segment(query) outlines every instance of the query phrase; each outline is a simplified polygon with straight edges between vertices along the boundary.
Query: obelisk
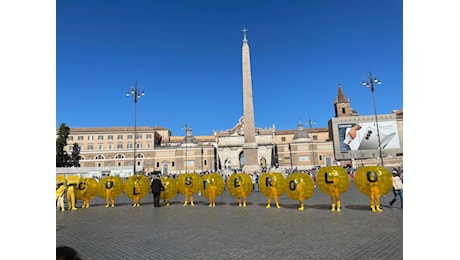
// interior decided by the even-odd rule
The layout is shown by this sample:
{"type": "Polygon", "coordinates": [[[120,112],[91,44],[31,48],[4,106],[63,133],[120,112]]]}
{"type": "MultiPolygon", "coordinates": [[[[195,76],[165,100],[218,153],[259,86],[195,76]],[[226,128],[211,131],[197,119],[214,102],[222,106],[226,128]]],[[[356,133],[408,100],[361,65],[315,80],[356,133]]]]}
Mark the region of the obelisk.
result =
{"type": "Polygon", "coordinates": [[[242,48],[242,66],[243,88],[243,98],[244,120],[243,122],[244,126],[244,142],[243,147],[244,161],[243,172],[247,173],[260,172],[261,168],[258,162],[258,149],[257,144],[255,138],[255,133],[254,110],[253,105],[252,82],[251,75],[250,56],[248,42],[246,36],[247,29],[243,27],[244,36],[242,48]]]}

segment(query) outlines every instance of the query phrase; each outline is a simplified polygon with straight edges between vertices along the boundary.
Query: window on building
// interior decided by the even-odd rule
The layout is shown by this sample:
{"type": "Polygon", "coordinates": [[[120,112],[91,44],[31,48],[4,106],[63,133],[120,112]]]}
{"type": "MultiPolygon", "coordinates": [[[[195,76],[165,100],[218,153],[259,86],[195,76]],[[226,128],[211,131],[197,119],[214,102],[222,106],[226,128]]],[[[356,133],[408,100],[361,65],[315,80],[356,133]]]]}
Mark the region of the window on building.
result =
{"type": "Polygon", "coordinates": [[[100,155],[98,155],[94,158],[97,160],[104,160],[104,156],[100,155]]]}
{"type": "Polygon", "coordinates": [[[172,161],[171,163],[172,167],[175,167],[175,161],[172,161]]]}
{"type": "Polygon", "coordinates": [[[102,167],[102,163],[98,162],[97,165],[97,167],[102,167]]]}
{"type": "Polygon", "coordinates": [[[112,150],[113,149],[113,145],[112,144],[108,144],[108,150],[112,150]]]}
{"type": "Polygon", "coordinates": [[[146,137],[146,139],[152,139],[152,134],[147,134],[146,137]]]}
{"type": "Polygon", "coordinates": [[[151,143],[147,143],[146,146],[147,144],[147,148],[151,148],[151,143]]]}
{"type": "Polygon", "coordinates": [[[103,145],[102,144],[98,144],[98,150],[103,150],[103,145]]]}
{"type": "Polygon", "coordinates": [[[88,141],[93,141],[94,137],[93,139],[93,136],[89,135],[88,137],[88,141]]]}
{"type": "Polygon", "coordinates": [[[121,150],[122,148],[123,150],[123,144],[122,143],[118,143],[117,145],[117,149],[121,150]]]}
{"type": "Polygon", "coordinates": [[[71,141],[73,141],[73,136],[68,136],[68,140],[71,141]]]}
{"type": "Polygon", "coordinates": [[[205,161],[203,162],[206,167],[207,165],[207,160],[203,160],[205,161]]]}
{"type": "Polygon", "coordinates": [[[108,135],[108,140],[113,140],[113,135],[108,135]]]}
{"type": "Polygon", "coordinates": [[[117,138],[117,140],[123,140],[123,135],[118,135],[117,138]]]}
{"type": "Polygon", "coordinates": [[[193,167],[194,165],[194,161],[192,160],[187,160],[186,162],[186,166],[189,167],[193,167]]]}
{"type": "Polygon", "coordinates": [[[319,160],[322,161],[323,159],[322,155],[319,155],[319,160]]]}
{"type": "Polygon", "coordinates": [[[136,149],[142,149],[142,144],[140,143],[136,143],[136,149]]]}
{"type": "Polygon", "coordinates": [[[128,136],[127,134],[127,139],[130,140],[134,139],[133,138],[133,135],[129,134],[128,136]]]}
{"type": "Polygon", "coordinates": [[[119,154],[118,154],[113,158],[118,159],[122,159],[125,157],[123,155],[119,154]]]}
{"type": "Polygon", "coordinates": [[[90,150],[88,151],[93,150],[93,145],[92,144],[88,144],[87,146],[87,150],[90,150]]]}
{"type": "Polygon", "coordinates": [[[121,167],[122,165],[121,161],[120,163],[119,161],[117,164],[118,167],[121,167]]]}
{"type": "Polygon", "coordinates": [[[342,110],[342,114],[345,114],[346,112],[346,111],[345,107],[342,107],[341,110],[342,110]]]}
{"type": "Polygon", "coordinates": [[[159,168],[160,167],[160,163],[158,162],[156,162],[156,167],[159,168]]]}
{"type": "Polygon", "coordinates": [[[132,143],[128,143],[127,145],[127,149],[132,149],[133,148],[133,144],[132,143]]]}
{"type": "Polygon", "coordinates": [[[138,139],[142,139],[142,134],[136,134],[136,138],[138,139]]]}
{"type": "Polygon", "coordinates": [[[104,140],[104,136],[102,135],[98,135],[98,140],[104,140]]]}
{"type": "Polygon", "coordinates": [[[286,137],[282,137],[281,140],[283,142],[287,141],[286,140],[286,137]]]}
{"type": "Polygon", "coordinates": [[[318,140],[318,136],[317,135],[313,135],[313,140],[318,140]]]}
{"type": "Polygon", "coordinates": [[[300,157],[299,155],[299,160],[300,162],[304,162],[308,161],[308,155],[301,155],[300,157]]]}
{"type": "MultiPolygon", "coordinates": [[[[300,151],[304,151],[309,149],[311,147],[308,145],[299,145],[301,144],[297,145],[297,150],[300,151]]],[[[291,146],[294,147],[294,145],[291,146]]]]}
{"type": "Polygon", "coordinates": [[[78,141],[83,141],[84,140],[84,136],[78,136],[78,141]]]}

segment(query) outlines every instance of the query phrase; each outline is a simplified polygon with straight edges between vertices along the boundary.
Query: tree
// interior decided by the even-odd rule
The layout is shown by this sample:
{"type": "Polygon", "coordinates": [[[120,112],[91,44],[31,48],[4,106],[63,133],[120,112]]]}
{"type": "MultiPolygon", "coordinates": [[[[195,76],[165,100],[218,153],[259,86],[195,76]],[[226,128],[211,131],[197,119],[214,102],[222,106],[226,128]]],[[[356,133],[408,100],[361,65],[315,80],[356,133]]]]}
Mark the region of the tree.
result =
{"type": "Polygon", "coordinates": [[[72,152],[71,166],[77,167],[81,166],[79,165],[80,155],[80,145],[79,147],[78,143],[74,143],[73,147],[72,152]]]}
{"type": "Polygon", "coordinates": [[[69,165],[70,158],[66,151],[64,151],[64,148],[67,144],[67,139],[69,135],[70,129],[65,123],[61,123],[59,128],[58,131],[56,141],[56,167],[68,167],[69,165]]]}

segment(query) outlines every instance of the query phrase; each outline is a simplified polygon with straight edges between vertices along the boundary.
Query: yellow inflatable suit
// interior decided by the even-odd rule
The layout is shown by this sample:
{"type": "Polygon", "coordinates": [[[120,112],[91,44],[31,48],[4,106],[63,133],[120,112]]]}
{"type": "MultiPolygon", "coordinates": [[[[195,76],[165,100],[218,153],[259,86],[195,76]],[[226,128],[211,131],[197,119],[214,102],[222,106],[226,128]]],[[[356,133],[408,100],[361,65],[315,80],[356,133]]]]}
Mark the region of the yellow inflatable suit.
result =
{"type": "Polygon", "coordinates": [[[77,187],[76,192],[76,198],[77,200],[81,200],[83,201],[82,206],[82,208],[89,208],[89,200],[93,199],[97,194],[97,188],[98,184],[96,180],[93,178],[88,178],[84,177],[86,178],[81,179],[77,187]]]}
{"type": "Polygon", "coordinates": [[[67,196],[68,210],[77,210],[76,206],[75,208],[76,199],[75,190],[77,185],[78,185],[80,178],[79,176],[68,176],[66,177],[67,181],[67,196]]]}
{"type": "Polygon", "coordinates": [[[237,173],[231,175],[228,180],[227,186],[228,186],[229,193],[233,196],[237,197],[238,206],[241,207],[241,206],[246,207],[247,205],[247,196],[251,193],[253,188],[252,184],[252,180],[250,176],[248,174],[244,173],[237,173]]]}
{"type": "Polygon", "coordinates": [[[177,193],[177,184],[176,180],[167,176],[165,176],[160,179],[164,188],[164,189],[160,194],[160,198],[163,198],[165,207],[170,205],[170,201],[177,193]]]}
{"type": "Polygon", "coordinates": [[[133,201],[133,207],[139,207],[140,205],[140,200],[146,196],[150,191],[150,180],[145,175],[135,174],[137,175],[130,176],[125,182],[123,186],[124,187],[124,191],[127,197],[131,198],[133,201]]]}
{"type": "Polygon", "coordinates": [[[124,184],[122,179],[118,176],[110,176],[102,178],[98,184],[98,194],[101,198],[105,198],[106,200],[106,206],[104,207],[109,207],[111,201],[111,207],[114,207],[115,203],[115,198],[119,196],[123,193],[124,189],[124,184]]]}
{"type": "Polygon", "coordinates": [[[365,166],[357,169],[354,180],[355,184],[359,191],[369,196],[370,201],[370,205],[372,212],[382,212],[382,209],[380,207],[380,196],[386,194],[392,190],[392,175],[388,169],[384,167],[380,166],[365,166]]]}
{"type": "Polygon", "coordinates": [[[268,202],[266,206],[266,208],[270,208],[271,206],[271,198],[273,198],[275,202],[276,208],[280,208],[279,204],[278,197],[279,196],[283,195],[285,191],[286,181],[284,177],[281,173],[276,173],[270,172],[268,173],[263,173],[260,178],[259,183],[259,188],[263,195],[267,196],[268,198],[268,202]]]}
{"type": "Polygon", "coordinates": [[[209,198],[209,207],[215,207],[215,199],[223,193],[224,187],[224,183],[223,179],[219,174],[215,173],[204,174],[200,179],[201,184],[200,186],[200,190],[203,195],[204,196],[209,198]]]}
{"type": "Polygon", "coordinates": [[[193,201],[193,194],[197,192],[198,192],[199,188],[200,176],[196,173],[186,173],[184,174],[180,174],[178,177],[177,181],[178,191],[185,196],[185,200],[183,206],[187,206],[189,199],[190,201],[190,205],[193,206],[195,205],[193,201]]]}
{"type": "Polygon", "coordinates": [[[65,180],[65,176],[63,175],[58,175],[60,176],[56,176],[56,199],[58,204],[61,211],[65,211],[64,200],[64,193],[66,189],[65,180]]]}
{"type": "Polygon", "coordinates": [[[327,166],[319,169],[316,178],[316,182],[321,191],[325,193],[330,195],[331,199],[331,211],[335,211],[340,212],[341,208],[340,194],[345,192],[348,190],[350,182],[348,174],[344,168],[340,166],[327,166]]]}
{"type": "Polygon", "coordinates": [[[305,207],[303,201],[312,197],[314,193],[314,183],[312,179],[308,174],[304,173],[296,173],[294,174],[290,174],[286,179],[287,187],[286,192],[289,198],[294,200],[298,200],[300,205],[298,210],[303,211],[305,207]]]}

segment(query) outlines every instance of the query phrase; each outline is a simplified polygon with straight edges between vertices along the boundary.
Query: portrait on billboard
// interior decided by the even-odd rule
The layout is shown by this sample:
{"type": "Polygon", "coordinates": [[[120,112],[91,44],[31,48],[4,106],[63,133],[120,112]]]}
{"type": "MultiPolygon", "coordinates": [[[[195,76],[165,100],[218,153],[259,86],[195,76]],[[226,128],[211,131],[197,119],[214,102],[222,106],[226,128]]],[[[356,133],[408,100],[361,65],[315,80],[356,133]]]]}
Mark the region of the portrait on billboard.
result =
{"type": "Polygon", "coordinates": [[[395,122],[379,122],[379,127],[378,131],[375,123],[354,123],[338,124],[340,145],[341,152],[344,152],[354,150],[377,150],[379,146],[379,133],[380,135],[380,144],[382,149],[387,149],[400,148],[399,143],[399,139],[396,124],[395,122]]]}

